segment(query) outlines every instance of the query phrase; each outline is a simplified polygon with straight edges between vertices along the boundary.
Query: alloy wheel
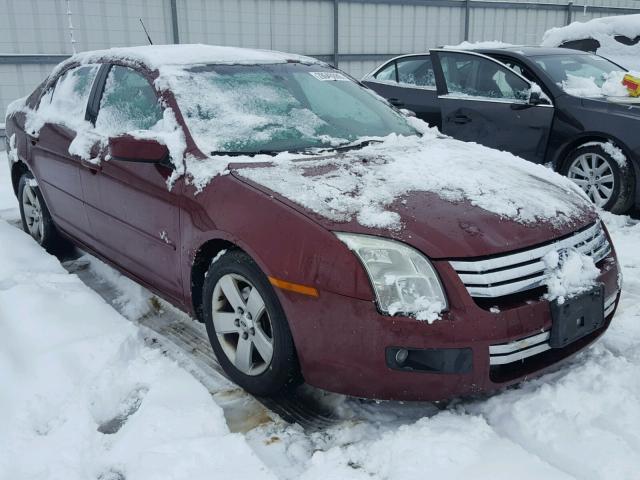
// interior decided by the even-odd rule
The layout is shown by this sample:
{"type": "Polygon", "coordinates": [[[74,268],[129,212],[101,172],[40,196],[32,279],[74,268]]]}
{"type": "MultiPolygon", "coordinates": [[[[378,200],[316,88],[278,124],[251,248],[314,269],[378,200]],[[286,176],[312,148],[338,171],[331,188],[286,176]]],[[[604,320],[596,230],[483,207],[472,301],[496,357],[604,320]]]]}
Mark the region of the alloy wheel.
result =
{"type": "Polygon", "coordinates": [[[582,189],[596,205],[602,207],[608,203],[613,194],[615,186],[615,179],[613,170],[608,160],[604,157],[596,153],[589,153],[580,154],[575,158],[568,169],[568,177],[582,189]]]}
{"type": "Polygon", "coordinates": [[[272,325],[262,297],[256,287],[241,275],[233,273],[222,276],[215,285],[212,298],[212,322],[220,344],[229,361],[241,372],[246,375],[255,376],[262,374],[270,366],[273,356],[273,336],[272,325]]]}
{"type": "Polygon", "coordinates": [[[44,222],[42,208],[38,197],[33,187],[27,183],[23,188],[22,199],[22,206],[27,227],[31,235],[38,243],[42,243],[44,235],[44,222]]]}

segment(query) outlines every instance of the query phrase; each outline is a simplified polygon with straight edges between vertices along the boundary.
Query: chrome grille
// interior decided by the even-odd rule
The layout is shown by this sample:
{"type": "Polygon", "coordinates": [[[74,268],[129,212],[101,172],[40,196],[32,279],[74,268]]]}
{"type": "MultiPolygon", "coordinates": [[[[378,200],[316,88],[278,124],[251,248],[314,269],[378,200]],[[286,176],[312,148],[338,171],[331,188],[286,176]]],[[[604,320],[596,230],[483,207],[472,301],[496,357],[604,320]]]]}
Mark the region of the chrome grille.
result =
{"type": "Polygon", "coordinates": [[[451,265],[456,271],[472,297],[487,298],[499,297],[536,288],[542,286],[546,278],[545,267],[542,257],[551,251],[566,248],[573,248],[592,257],[596,264],[610,253],[611,248],[600,222],[598,222],[571,236],[556,242],[524,251],[483,260],[457,261],[450,261],[451,265]]]}

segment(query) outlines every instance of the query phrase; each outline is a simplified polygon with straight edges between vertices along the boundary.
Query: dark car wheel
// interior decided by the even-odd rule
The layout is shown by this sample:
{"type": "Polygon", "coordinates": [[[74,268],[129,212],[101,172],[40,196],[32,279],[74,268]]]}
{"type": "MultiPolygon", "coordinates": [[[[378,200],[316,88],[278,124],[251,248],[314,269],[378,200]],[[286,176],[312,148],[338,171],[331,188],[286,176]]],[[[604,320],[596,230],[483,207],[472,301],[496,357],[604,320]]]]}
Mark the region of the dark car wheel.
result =
{"type": "Polygon", "coordinates": [[[31,173],[27,172],[22,175],[19,182],[18,191],[19,204],[23,230],[30,235],[42,246],[50,252],[55,252],[68,247],[69,243],[66,239],[62,238],[56,229],[49,211],[38,187],[31,173]]]}
{"type": "Polygon", "coordinates": [[[296,352],[285,314],[267,277],[247,254],[238,250],[227,252],[211,264],[205,278],[202,309],[209,338],[214,351],[223,369],[232,380],[250,393],[260,396],[273,395],[288,387],[299,383],[300,375],[296,352]]]}
{"type": "Polygon", "coordinates": [[[632,207],[635,181],[631,166],[626,162],[620,162],[615,159],[599,145],[589,145],[580,147],[572,152],[565,161],[561,172],[583,189],[592,201],[598,206],[613,213],[625,213],[632,207]]]}

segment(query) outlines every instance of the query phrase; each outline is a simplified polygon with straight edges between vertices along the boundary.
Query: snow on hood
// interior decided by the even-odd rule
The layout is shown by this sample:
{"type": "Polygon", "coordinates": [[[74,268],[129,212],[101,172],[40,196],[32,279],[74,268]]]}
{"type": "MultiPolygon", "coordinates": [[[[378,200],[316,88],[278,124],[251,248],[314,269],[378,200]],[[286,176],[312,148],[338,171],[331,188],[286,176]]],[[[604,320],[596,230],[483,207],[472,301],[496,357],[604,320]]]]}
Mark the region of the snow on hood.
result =
{"type": "Polygon", "coordinates": [[[338,156],[300,161],[277,161],[269,166],[248,166],[237,170],[238,175],[258,184],[319,215],[338,222],[356,221],[364,227],[398,230],[403,229],[403,220],[400,214],[391,207],[393,203],[407,198],[415,192],[430,192],[449,202],[467,202],[503,218],[526,224],[544,222],[557,226],[572,224],[579,218],[593,211],[582,191],[570,181],[543,166],[530,163],[508,153],[443,137],[434,129],[429,129],[420,137],[389,136],[383,142],[338,156]]]}
{"type": "Polygon", "coordinates": [[[578,40],[590,38],[597,40],[601,47],[597,49],[596,53],[628,69],[640,71],[640,41],[634,45],[625,45],[617,41],[614,37],[619,34],[632,40],[640,35],[640,14],[604,17],[591,20],[587,22],[574,22],[564,27],[553,28],[544,33],[542,46],[556,47],[568,41],[578,40]]]}

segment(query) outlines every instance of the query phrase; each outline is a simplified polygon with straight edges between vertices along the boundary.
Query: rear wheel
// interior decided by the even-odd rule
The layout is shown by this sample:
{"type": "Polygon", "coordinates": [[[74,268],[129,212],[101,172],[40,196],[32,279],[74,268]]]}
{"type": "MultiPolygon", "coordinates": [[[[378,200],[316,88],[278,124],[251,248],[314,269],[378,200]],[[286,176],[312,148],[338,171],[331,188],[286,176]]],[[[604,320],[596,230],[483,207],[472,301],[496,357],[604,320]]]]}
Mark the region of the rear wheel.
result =
{"type": "Polygon", "coordinates": [[[572,152],[564,163],[562,173],[577,184],[597,206],[614,213],[626,213],[630,208],[633,202],[633,196],[635,181],[631,166],[625,161],[617,161],[599,145],[590,145],[580,147],[572,152]]]}
{"type": "Polygon", "coordinates": [[[31,173],[25,171],[19,180],[18,191],[19,204],[23,230],[30,235],[33,239],[50,252],[56,252],[69,246],[69,242],[62,238],[56,229],[49,211],[37,185],[31,173]]]}
{"type": "Polygon", "coordinates": [[[203,298],[203,309],[206,326],[211,345],[222,367],[231,379],[250,393],[260,396],[273,395],[287,387],[297,384],[300,379],[298,363],[293,341],[284,312],[267,278],[251,258],[243,252],[235,250],[227,253],[211,264],[205,279],[203,298]]]}

